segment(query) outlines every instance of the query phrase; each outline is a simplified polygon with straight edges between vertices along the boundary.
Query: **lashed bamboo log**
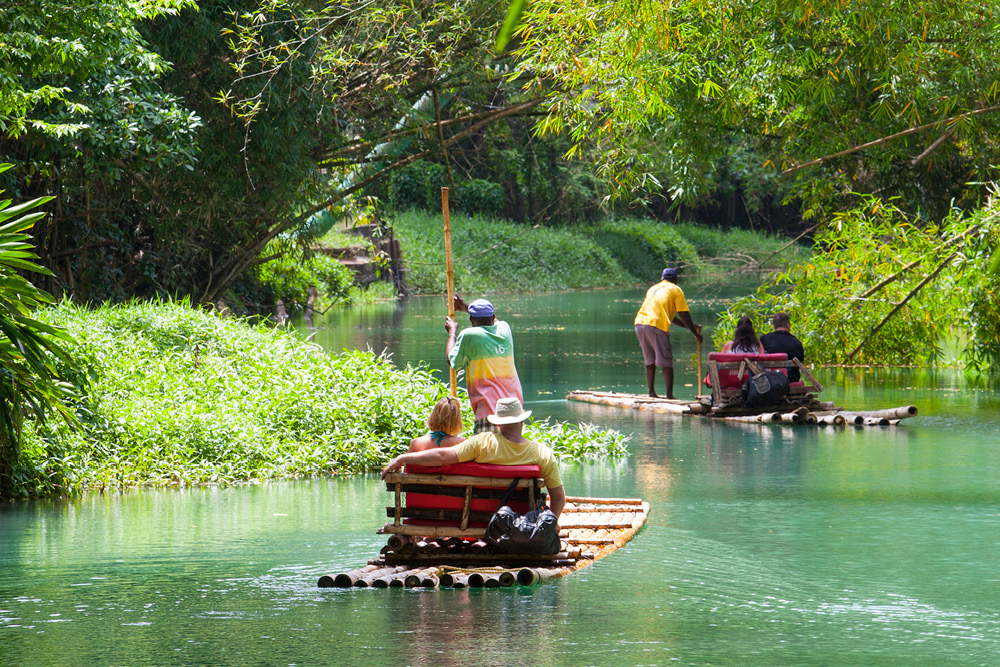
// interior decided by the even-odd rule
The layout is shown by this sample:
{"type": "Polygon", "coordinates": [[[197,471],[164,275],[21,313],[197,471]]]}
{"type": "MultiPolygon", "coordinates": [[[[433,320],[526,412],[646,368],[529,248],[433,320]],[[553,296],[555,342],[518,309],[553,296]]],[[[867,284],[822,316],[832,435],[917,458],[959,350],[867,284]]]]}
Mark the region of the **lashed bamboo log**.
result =
{"type": "Polygon", "coordinates": [[[870,426],[889,426],[889,419],[882,417],[864,417],[864,424],[870,426]]]}
{"type": "Polygon", "coordinates": [[[906,406],[886,409],[873,411],[860,411],[857,413],[867,417],[893,419],[903,419],[913,417],[917,415],[918,411],[917,406],[906,406]]]}
{"type": "Polygon", "coordinates": [[[364,575],[379,569],[377,565],[368,565],[364,567],[332,576],[326,575],[321,576],[318,582],[318,586],[323,588],[332,587],[348,588],[353,586],[357,579],[364,575]]]}
{"type": "Polygon", "coordinates": [[[802,422],[802,417],[796,412],[791,412],[789,413],[784,413],[780,415],[780,422],[777,423],[797,424],[802,422]]]}
{"type": "Polygon", "coordinates": [[[423,585],[424,580],[432,576],[436,576],[438,569],[437,567],[427,567],[427,568],[412,570],[408,573],[404,579],[404,586],[407,588],[414,588],[423,585]]]}
{"type": "Polygon", "coordinates": [[[479,572],[473,572],[468,575],[467,581],[470,588],[481,588],[485,587],[487,579],[489,575],[479,572]]]}
{"type": "Polygon", "coordinates": [[[816,415],[812,413],[808,413],[804,419],[804,423],[811,425],[817,425],[818,419],[816,415]]]}
{"type": "Polygon", "coordinates": [[[393,566],[374,570],[359,577],[354,581],[354,587],[365,588],[373,585],[374,581],[383,577],[407,570],[405,566],[393,566]]]}
{"type": "Polygon", "coordinates": [[[424,588],[437,588],[439,584],[439,580],[438,576],[434,575],[429,575],[421,579],[420,586],[424,588]]]}
{"type": "Polygon", "coordinates": [[[406,543],[404,538],[399,535],[391,535],[387,541],[387,545],[391,551],[396,551],[398,550],[406,543]]]}
{"type": "Polygon", "coordinates": [[[505,570],[498,575],[498,580],[501,587],[509,587],[513,586],[516,582],[516,578],[515,573],[509,570],[505,570]]]}

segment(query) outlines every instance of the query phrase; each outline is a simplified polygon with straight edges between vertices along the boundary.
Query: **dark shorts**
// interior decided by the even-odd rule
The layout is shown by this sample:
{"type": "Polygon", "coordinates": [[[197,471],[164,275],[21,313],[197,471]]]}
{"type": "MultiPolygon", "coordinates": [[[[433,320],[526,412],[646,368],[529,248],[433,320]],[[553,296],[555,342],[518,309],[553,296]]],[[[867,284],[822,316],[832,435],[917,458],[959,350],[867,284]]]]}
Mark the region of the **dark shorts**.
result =
{"type": "Polygon", "coordinates": [[[653,326],[639,324],[634,327],[643,355],[644,362],[647,367],[652,365],[669,368],[673,368],[673,360],[671,344],[667,333],[653,326]]]}
{"type": "Polygon", "coordinates": [[[474,421],[474,435],[477,434],[489,431],[495,433],[500,433],[500,427],[490,422],[485,418],[474,421]]]}

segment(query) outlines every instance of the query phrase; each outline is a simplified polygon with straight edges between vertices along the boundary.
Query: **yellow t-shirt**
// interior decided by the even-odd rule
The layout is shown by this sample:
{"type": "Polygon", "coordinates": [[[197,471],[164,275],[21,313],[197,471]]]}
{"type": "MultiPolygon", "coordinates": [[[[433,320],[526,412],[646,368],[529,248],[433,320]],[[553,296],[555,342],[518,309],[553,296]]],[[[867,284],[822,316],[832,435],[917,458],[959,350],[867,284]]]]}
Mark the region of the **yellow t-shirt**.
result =
{"type": "Polygon", "coordinates": [[[501,435],[490,432],[482,432],[455,446],[459,462],[475,461],[480,463],[504,465],[539,465],[546,486],[549,490],[563,486],[554,453],[547,446],[531,441],[520,443],[513,443],[501,435]]]}
{"type": "Polygon", "coordinates": [[[636,316],[634,324],[653,326],[664,331],[669,331],[671,323],[677,312],[689,310],[684,294],[680,287],[671,282],[664,280],[649,289],[642,305],[636,316]]]}

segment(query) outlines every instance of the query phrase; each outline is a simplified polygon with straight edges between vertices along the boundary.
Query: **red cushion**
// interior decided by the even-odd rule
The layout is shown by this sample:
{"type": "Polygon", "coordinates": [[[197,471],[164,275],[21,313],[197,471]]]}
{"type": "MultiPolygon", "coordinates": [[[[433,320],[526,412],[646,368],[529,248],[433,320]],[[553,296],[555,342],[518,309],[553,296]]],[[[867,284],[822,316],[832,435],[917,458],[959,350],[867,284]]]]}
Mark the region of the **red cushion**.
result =
{"type": "MultiPolygon", "coordinates": [[[[786,361],[788,357],[785,353],[750,354],[732,353],[713,352],[708,355],[708,359],[718,362],[739,362],[745,359],[756,361],[786,361]]],[[[746,371],[742,377],[737,376],[737,370],[718,369],[721,388],[742,388],[743,381],[749,376],[746,371]]],[[[787,368],[776,369],[787,375],[787,368]]]]}
{"type": "MultiPolygon", "coordinates": [[[[536,465],[501,465],[468,462],[442,466],[428,466],[408,465],[403,471],[409,473],[465,475],[494,478],[509,479],[516,477],[527,479],[541,476],[540,466],[536,465]]],[[[406,492],[405,506],[409,508],[453,509],[461,510],[464,506],[464,499],[460,497],[433,494],[406,492]]],[[[470,511],[494,513],[499,506],[499,499],[481,499],[473,498],[470,504],[470,511]]],[[[527,503],[513,501],[509,505],[515,512],[524,513],[528,511],[527,503]]],[[[436,522],[420,520],[407,520],[406,523],[415,523],[419,525],[458,525],[448,522],[436,522]]],[[[486,524],[469,523],[473,526],[486,524]]]]}

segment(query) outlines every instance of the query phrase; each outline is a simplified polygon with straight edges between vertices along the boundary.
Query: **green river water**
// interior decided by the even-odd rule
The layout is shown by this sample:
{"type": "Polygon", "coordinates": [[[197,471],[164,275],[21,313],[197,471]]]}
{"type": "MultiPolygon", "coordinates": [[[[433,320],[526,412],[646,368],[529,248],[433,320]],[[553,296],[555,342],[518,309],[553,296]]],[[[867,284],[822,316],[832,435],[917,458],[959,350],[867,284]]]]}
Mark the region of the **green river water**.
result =
{"type": "MultiPolygon", "coordinates": [[[[573,576],[532,588],[480,590],[317,589],[318,576],[362,566],[385,542],[375,534],[390,498],[374,475],[279,482],[243,487],[134,492],[0,506],[0,666],[63,665],[1000,665],[1000,389],[946,370],[819,370],[825,397],[856,409],[917,404],[920,416],[891,428],[793,429],[671,417],[565,402],[569,388],[644,390],[643,369],[631,325],[642,289],[497,297],[493,300],[515,331],[516,358],[528,406],[536,416],[593,423],[632,433],[631,457],[623,462],[562,466],[570,495],[643,497],[653,506],[646,527],[627,547],[573,576]]],[[[354,346],[389,350],[397,361],[444,366],[443,301],[440,297],[328,315],[315,340],[333,351],[354,346]]],[[[674,334],[679,396],[694,395],[694,340],[684,330],[674,334]]],[[[695,322],[711,322],[726,296],[706,286],[687,286],[695,322]]]]}

